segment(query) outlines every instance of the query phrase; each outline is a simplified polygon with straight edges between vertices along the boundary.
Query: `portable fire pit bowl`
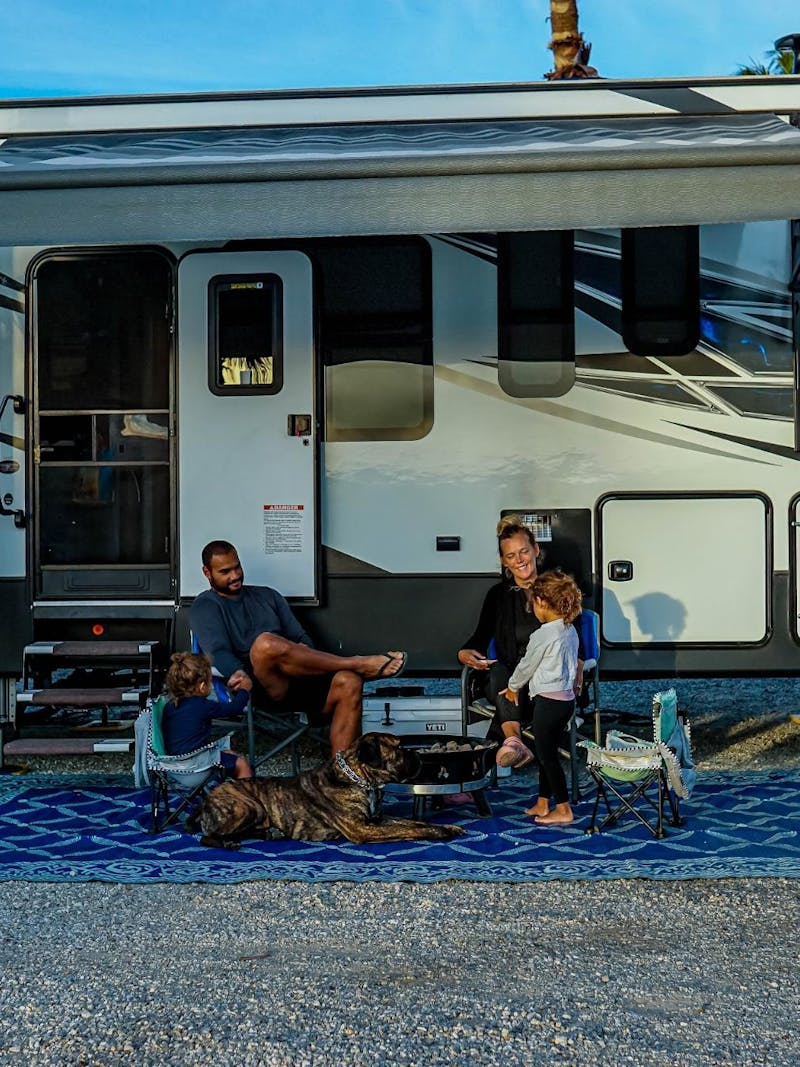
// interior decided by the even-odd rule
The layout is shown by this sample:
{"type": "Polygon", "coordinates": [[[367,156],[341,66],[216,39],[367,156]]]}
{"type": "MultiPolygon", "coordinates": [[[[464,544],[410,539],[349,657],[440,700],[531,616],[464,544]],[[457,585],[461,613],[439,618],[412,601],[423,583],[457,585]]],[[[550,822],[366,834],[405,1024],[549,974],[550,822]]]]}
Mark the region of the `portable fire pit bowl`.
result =
{"type": "Polygon", "coordinates": [[[435,808],[442,808],[446,796],[464,793],[470,795],[481,817],[491,817],[492,809],[485,795],[485,789],[496,781],[495,768],[495,755],[498,742],[465,736],[444,735],[436,738],[427,735],[408,735],[400,738],[402,747],[413,752],[419,763],[419,769],[413,778],[403,783],[390,783],[383,788],[386,793],[413,796],[413,818],[423,818],[428,801],[435,808]]]}

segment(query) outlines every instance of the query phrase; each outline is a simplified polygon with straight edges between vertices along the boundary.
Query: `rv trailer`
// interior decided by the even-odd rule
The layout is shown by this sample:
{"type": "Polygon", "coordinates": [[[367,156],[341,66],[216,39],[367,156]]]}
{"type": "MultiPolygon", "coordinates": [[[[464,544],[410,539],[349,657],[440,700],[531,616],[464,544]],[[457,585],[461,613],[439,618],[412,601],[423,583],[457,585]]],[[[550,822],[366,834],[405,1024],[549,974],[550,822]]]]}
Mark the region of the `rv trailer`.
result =
{"type": "Polygon", "coordinates": [[[415,672],[448,672],[498,571],[494,526],[503,512],[518,511],[534,524],[548,562],[574,572],[600,619],[605,675],[793,673],[798,666],[798,528],[797,207],[800,202],[800,77],[622,83],[613,81],[5,102],[0,109],[0,664],[6,719],[31,642],[137,642],[163,651],[188,646],[188,605],[203,588],[200,547],[217,537],[237,544],[249,582],[271,584],[287,595],[320,645],[343,653],[406,647],[415,672]]]}

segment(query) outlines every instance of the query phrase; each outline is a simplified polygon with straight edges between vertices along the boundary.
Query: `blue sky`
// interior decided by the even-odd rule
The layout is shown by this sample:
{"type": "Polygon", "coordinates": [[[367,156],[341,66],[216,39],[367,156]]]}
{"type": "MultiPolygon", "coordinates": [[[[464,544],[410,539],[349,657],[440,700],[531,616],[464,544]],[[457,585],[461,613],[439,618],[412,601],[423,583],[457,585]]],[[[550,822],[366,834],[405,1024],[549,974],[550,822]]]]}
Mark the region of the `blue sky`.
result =
{"type": "MultiPolygon", "coordinates": [[[[550,66],[548,0],[190,0],[26,0],[21,4],[5,3],[0,10],[0,97],[374,85],[538,80],[550,66]]],[[[795,0],[754,3],[750,0],[579,0],[581,30],[593,46],[592,60],[603,77],[615,78],[728,75],[749,58],[761,59],[776,37],[800,30],[800,11],[795,0]]]]}

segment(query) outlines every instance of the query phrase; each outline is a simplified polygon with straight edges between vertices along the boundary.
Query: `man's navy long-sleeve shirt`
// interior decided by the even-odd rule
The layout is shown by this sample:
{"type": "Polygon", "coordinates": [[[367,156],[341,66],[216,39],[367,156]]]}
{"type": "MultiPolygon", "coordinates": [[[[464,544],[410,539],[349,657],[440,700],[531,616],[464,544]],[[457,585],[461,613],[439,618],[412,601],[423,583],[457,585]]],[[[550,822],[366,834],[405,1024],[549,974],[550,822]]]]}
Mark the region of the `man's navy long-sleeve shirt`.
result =
{"type": "Polygon", "coordinates": [[[213,665],[226,680],[238,669],[253,675],[248,652],[257,635],[267,632],[282,636],[292,641],[313,647],[311,640],[293,614],[285,598],[275,590],[269,587],[243,585],[237,597],[224,597],[209,589],[196,598],[190,610],[190,625],[201,649],[210,658],[213,665]]]}

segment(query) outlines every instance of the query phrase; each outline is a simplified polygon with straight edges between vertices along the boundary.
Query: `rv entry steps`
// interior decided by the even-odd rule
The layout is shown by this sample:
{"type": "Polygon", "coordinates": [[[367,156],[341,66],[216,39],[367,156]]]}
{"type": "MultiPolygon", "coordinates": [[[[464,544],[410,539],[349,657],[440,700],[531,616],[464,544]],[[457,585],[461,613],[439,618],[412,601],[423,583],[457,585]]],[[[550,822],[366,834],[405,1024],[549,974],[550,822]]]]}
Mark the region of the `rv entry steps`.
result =
{"type": "Polygon", "coordinates": [[[100,739],[65,737],[56,738],[26,737],[7,742],[3,747],[3,757],[11,759],[22,756],[37,757],[90,756],[110,752],[131,752],[133,745],[133,739],[100,739]]]}
{"type": "Polygon", "coordinates": [[[38,641],[24,647],[22,671],[22,689],[16,696],[17,706],[32,707],[84,708],[129,705],[143,706],[145,699],[152,691],[155,641],[91,640],[38,641]]]}
{"type": "Polygon", "coordinates": [[[109,641],[39,641],[26,646],[23,653],[25,661],[33,657],[45,657],[68,660],[99,660],[103,661],[116,660],[127,661],[151,658],[156,642],[152,641],[109,641]]]}
{"type": "Polygon", "coordinates": [[[18,705],[66,707],[105,707],[126,704],[140,704],[142,694],[138,688],[47,688],[49,689],[29,690],[18,693],[16,699],[18,705]]]}

